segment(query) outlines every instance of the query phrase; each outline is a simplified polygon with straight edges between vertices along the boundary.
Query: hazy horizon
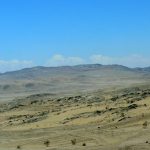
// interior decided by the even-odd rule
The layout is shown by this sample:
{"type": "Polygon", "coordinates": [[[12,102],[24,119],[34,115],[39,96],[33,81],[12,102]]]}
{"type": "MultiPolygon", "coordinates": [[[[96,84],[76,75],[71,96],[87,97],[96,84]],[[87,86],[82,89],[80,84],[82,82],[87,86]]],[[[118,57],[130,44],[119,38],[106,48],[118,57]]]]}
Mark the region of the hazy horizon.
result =
{"type": "Polygon", "coordinates": [[[25,69],[29,69],[41,67],[50,68],[55,68],[59,67],[57,68],[62,67],[73,67],[85,65],[85,66],[88,65],[95,65],[110,66],[116,66],[116,65],[129,68],[131,69],[142,68],[149,68],[150,66],[140,67],[136,66],[138,67],[132,67],[119,64],[106,64],[92,63],[88,64],[90,63],[86,63],[82,64],[68,65],[70,64],[66,65],[62,65],[54,66],[45,66],[47,65],[43,66],[45,65],[41,66],[43,65],[38,65],[26,67],[19,68],[17,69],[12,69],[11,71],[11,69],[7,71],[4,71],[0,72],[0,74],[7,73],[11,72],[18,71],[25,69]]]}

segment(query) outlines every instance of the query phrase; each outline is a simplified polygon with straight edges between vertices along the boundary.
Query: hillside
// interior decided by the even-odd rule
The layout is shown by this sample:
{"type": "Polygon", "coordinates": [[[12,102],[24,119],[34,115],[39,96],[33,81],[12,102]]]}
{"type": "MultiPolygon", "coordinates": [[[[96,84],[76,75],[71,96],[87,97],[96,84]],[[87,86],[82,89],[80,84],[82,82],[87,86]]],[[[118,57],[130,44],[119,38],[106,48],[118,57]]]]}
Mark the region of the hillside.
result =
{"type": "Polygon", "coordinates": [[[75,149],[84,150],[140,150],[142,149],[149,150],[150,144],[150,128],[149,124],[150,120],[150,86],[141,86],[137,87],[129,87],[124,89],[114,90],[115,89],[110,90],[98,91],[75,95],[70,96],[54,97],[50,94],[38,94],[20,98],[10,102],[0,105],[0,150],[13,150],[17,149],[28,150],[77,150],[75,149]]]}
{"type": "Polygon", "coordinates": [[[150,73],[149,68],[134,68],[132,69],[124,66],[118,65],[108,65],[92,64],[87,65],[68,66],[60,67],[40,67],[28,68],[17,71],[0,74],[0,100],[8,100],[19,96],[23,96],[31,94],[43,93],[60,94],[67,95],[71,93],[75,93],[100,89],[116,87],[125,87],[131,85],[140,84],[144,84],[149,82],[150,77],[150,73]]]}
{"type": "Polygon", "coordinates": [[[75,149],[84,150],[134,150],[149,149],[150,145],[150,134],[149,130],[150,114],[150,73],[149,68],[130,68],[118,65],[104,65],[95,64],[91,65],[66,66],[62,67],[40,67],[28,68],[17,71],[0,74],[0,134],[0,150],[13,150],[17,149],[32,150],[77,150],[75,149]]]}

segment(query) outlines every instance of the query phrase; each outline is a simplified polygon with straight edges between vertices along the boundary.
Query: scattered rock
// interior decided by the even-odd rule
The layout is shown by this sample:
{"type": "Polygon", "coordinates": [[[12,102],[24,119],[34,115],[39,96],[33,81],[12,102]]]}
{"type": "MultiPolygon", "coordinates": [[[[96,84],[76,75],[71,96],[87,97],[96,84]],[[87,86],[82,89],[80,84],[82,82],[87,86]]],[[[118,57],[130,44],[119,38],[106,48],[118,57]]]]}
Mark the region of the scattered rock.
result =
{"type": "Polygon", "coordinates": [[[135,109],[139,106],[137,104],[134,104],[130,105],[127,107],[130,111],[130,109],[135,109]]]}

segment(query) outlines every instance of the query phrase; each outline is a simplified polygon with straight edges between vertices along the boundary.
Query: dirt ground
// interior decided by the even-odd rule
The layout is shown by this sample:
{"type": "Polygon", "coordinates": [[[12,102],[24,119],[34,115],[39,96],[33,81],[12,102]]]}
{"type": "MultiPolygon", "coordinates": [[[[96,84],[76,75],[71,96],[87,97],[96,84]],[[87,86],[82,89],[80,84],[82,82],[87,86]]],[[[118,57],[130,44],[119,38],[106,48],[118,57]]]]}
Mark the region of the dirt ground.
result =
{"type": "Polygon", "coordinates": [[[133,87],[131,88],[121,89],[116,91],[114,90],[100,92],[100,91],[91,92],[85,94],[66,97],[53,98],[48,95],[34,95],[15,100],[1,105],[0,122],[0,150],[17,150],[15,149],[29,150],[103,150],[150,150],[150,128],[149,124],[150,120],[150,91],[149,87],[133,87]]]}

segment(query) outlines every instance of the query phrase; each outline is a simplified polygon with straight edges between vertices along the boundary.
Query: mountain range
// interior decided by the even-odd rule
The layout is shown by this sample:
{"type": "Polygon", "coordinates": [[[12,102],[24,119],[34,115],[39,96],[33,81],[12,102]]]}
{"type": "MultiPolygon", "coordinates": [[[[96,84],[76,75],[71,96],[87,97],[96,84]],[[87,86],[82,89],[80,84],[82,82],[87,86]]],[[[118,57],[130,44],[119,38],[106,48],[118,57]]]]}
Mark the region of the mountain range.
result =
{"type": "Polygon", "coordinates": [[[27,68],[20,70],[11,72],[1,73],[0,76],[0,100],[7,100],[12,99],[19,96],[41,93],[51,93],[54,95],[60,94],[62,95],[66,94],[82,92],[95,90],[115,87],[125,87],[130,85],[143,84],[150,82],[150,67],[142,68],[130,68],[120,65],[111,65],[91,64],[87,64],[85,65],[68,66],[56,67],[46,67],[40,66],[31,68],[27,68]]]}

